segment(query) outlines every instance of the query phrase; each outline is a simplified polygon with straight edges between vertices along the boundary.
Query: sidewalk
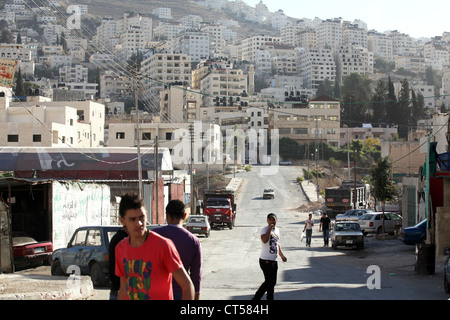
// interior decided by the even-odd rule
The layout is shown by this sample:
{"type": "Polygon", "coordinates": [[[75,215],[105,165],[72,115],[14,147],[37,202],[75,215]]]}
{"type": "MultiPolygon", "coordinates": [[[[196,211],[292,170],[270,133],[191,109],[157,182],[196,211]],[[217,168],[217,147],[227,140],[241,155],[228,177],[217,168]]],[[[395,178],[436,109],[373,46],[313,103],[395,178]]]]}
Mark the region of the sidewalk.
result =
{"type": "Polygon", "coordinates": [[[59,277],[49,275],[37,274],[31,268],[29,272],[8,274],[4,273],[0,274],[0,300],[85,300],[94,295],[94,288],[90,276],[81,276],[78,281],[68,277],[59,277]]]}

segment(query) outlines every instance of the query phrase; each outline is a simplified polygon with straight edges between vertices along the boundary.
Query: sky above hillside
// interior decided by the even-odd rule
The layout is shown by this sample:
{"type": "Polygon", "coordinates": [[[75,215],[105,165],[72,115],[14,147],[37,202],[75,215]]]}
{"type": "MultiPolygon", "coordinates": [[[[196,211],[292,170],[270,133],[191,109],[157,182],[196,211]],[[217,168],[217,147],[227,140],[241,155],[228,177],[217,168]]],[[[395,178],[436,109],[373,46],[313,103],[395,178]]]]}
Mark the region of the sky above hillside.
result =
{"type": "MultiPolygon", "coordinates": [[[[380,32],[391,30],[397,30],[400,32],[408,34],[415,38],[426,37],[441,36],[444,31],[450,32],[450,22],[448,18],[450,7],[448,0],[431,0],[427,1],[419,0],[331,0],[263,0],[270,12],[274,12],[280,9],[288,16],[296,18],[308,18],[313,19],[317,17],[324,20],[339,17],[352,22],[357,18],[367,23],[369,30],[374,29],[380,32]]],[[[261,0],[244,0],[244,2],[253,7],[258,4],[261,0]]]]}

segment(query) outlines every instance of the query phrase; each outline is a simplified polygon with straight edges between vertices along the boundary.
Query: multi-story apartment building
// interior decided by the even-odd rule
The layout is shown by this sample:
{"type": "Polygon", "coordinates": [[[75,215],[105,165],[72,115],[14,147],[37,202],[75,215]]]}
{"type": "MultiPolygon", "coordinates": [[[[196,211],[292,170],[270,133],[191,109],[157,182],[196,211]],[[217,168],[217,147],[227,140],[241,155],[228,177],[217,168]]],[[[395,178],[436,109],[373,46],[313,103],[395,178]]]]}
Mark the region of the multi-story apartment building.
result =
{"type": "Polygon", "coordinates": [[[359,46],[365,48],[367,48],[368,44],[368,34],[366,29],[358,27],[357,25],[351,24],[347,24],[344,26],[343,33],[343,46],[347,45],[359,46]]]}
{"type": "Polygon", "coordinates": [[[272,74],[272,63],[273,61],[271,52],[262,48],[256,51],[255,60],[255,69],[257,74],[272,74]]]}
{"type": "Polygon", "coordinates": [[[131,55],[134,51],[144,47],[149,42],[152,40],[153,34],[152,19],[138,14],[125,13],[123,17],[119,19],[104,18],[101,25],[97,29],[97,33],[94,39],[101,50],[103,52],[109,53],[113,51],[116,44],[121,43],[124,47],[124,52],[125,56],[131,55]]]}
{"type": "MultiPolygon", "coordinates": [[[[155,138],[158,137],[159,148],[168,148],[172,155],[172,160],[175,165],[186,165],[190,164],[191,152],[190,144],[191,138],[189,130],[192,124],[193,130],[193,149],[194,147],[193,159],[195,164],[208,162],[215,162],[222,159],[221,154],[222,154],[220,129],[218,125],[202,122],[195,122],[194,124],[188,123],[141,123],[139,127],[139,142],[142,147],[155,147],[155,138]]],[[[109,128],[109,147],[137,147],[137,131],[135,122],[122,122],[120,123],[110,123],[109,128]]]]}
{"type": "Polygon", "coordinates": [[[320,83],[327,79],[332,82],[334,82],[336,77],[336,66],[333,54],[330,49],[320,48],[316,49],[312,48],[300,51],[299,63],[300,67],[300,73],[303,78],[304,87],[311,89],[317,89],[320,83]]]}
{"type": "Polygon", "coordinates": [[[322,21],[316,28],[316,43],[318,47],[323,47],[331,49],[335,49],[339,47],[343,42],[343,32],[344,28],[342,19],[329,19],[322,21]]]}
{"type": "Polygon", "coordinates": [[[373,53],[374,57],[379,57],[385,60],[390,61],[394,61],[393,50],[393,40],[385,34],[374,31],[369,31],[367,39],[368,39],[368,50],[373,53]]]}
{"type": "Polygon", "coordinates": [[[209,36],[210,44],[209,49],[212,54],[220,54],[223,52],[225,44],[224,32],[225,28],[224,26],[218,25],[209,24],[202,27],[200,31],[206,32],[209,36]]]}
{"type": "Polygon", "coordinates": [[[130,26],[129,28],[120,34],[120,40],[121,48],[119,52],[120,59],[125,61],[129,59],[133,54],[136,54],[146,48],[147,42],[145,35],[140,26],[130,26]]]}
{"type": "Polygon", "coordinates": [[[160,117],[162,122],[175,122],[173,123],[201,121],[200,110],[203,99],[203,95],[200,93],[188,87],[178,86],[170,86],[170,87],[160,92],[160,117]]]}
{"type": "Polygon", "coordinates": [[[160,22],[158,26],[154,28],[154,38],[160,40],[171,40],[175,38],[180,34],[190,28],[181,23],[172,21],[163,21],[165,22],[160,22]]]}
{"type": "Polygon", "coordinates": [[[179,52],[188,55],[190,58],[191,62],[199,62],[203,59],[206,59],[210,57],[210,38],[208,32],[191,31],[187,31],[180,34],[175,38],[171,41],[174,52],[179,52]]]}
{"type": "Polygon", "coordinates": [[[411,48],[415,48],[415,44],[413,38],[407,34],[401,33],[396,30],[395,30],[393,31],[392,31],[387,35],[389,39],[392,39],[393,47],[393,53],[396,54],[402,54],[404,49],[406,48],[410,49],[411,48]]]}
{"type": "Polygon", "coordinates": [[[443,69],[442,86],[442,87],[440,91],[441,98],[442,96],[442,101],[443,105],[447,107],[447,109],[450,108],[450,65],[448,65],[443,69]]]}
{"type": "Polygon", "coordinates": [[[437,70],[442,71],[444,66],[450,63],[450,46],[445,43],[428,42],[424,46],[424,57],[427,65],[433,68],[433,70],[437,70]]]}
{"type": "Polygon", "coordinates": [[[201,80],[211,72],[211,70],[218,69],[228,69],[233,68],[233,64],[229,61],[224,59],[216,58],[218,59],[208,59],[202,60],[192,72],[192,88],[195,90],[199,90],[201,87],[201,80]]]}
{"type": "Polygon", "coordinates": [[[164,8],[160,7],[160,8],[155,9],[151,12],[155,15],[160,19],[173,19],[172,14],[172,12],[171,8],[164,8]]]}
{"type": "Polygon", "coordinates": [[[82,65],[77,65],[73,66],[64,66],[60,68],[59,69],[59,81],[63,83],[76,82],[87,82],[88,78],[88,68],[87,68],[82,65]]]}
{"type": "Polygon", "coordinates": [[[19,62],[17,70],[20,68],[22,75],[33,75],[35,68],[35,64],[33,60],[32,51],[27,45],[13,44],[0,44],[0,58],[5,59],[14,60],[18,60],[19,62]]]}
{"type": "Polygon", "coordinates": [[[254,36],[243,39],[240,42],[240,48],[241,60],[250,62],[255,64],[257,51],[261,49],[264,46],[274,43],[281,43],[281,37],[276,37],[265,35],[260,35],[258,36],[254,36]]]}
{"type": "Polygon", "coordinates": [[[163,89],[165,84],[169,85],[175,82],[179,82],[187,84],[191,84],[191,60],[189,55],[184,53],[176,53],[164,51],[156,52],[141,63],[142,84],[149,95],[159,97],[159,92],[163,89]]]}
{"type": "Polygon", "coordinates": [[[343,78],[353,73],[371,75],[369,74],[373,74],[373,65],[374,67],[373,53],[369,51],[365,48],[357,46],[342,46],[336,53],[336,74],[339,82],[341,82],[343,78]]]}
{"type": "Polygon", "coordinates": [[[310,100],[308,107],[302,108],[274,109],[270,111],[270,126],[274,129],[278,129],[280,138],[285,137],[290,138],[300,143],[306,143],[315,141],[327,143],[336,148],[340,146],[340,102],[327,96],[323,96],[310,100]]]}
{"type": "Polygon", "coordinates": [[[9,96],[0,97],[0,145],[10,147],[22,147],[26,146],[41,147],[98,147],[103,146],[104,136],[105,106],[101,104],[91,101],[66,101],[54,102],[47,98],[35,96],[27,98],[27,102],[11,102],[9,96]]]}
{"type": "Polygon", "coordinates": [[[298,74],[298,58],[293,56],[291,57],[277,57],[273,58],[272,65],[272,69],[275,74],[287,75],[291,75],[298,74]]]}
{"type": "Polygon", "coordinates": [[[405,69],[406,70],[417,74],[426,72],[425,71],[425,58],[419,55],[413,55],[415,56],[407,55],[404,55],[400,56],[395,56],[395,69],[397,70],[401,68],[405,69]]]}
{"type": "Polygon", "coordinates": [[[122,98],[125,96],[132,94],[132,85],[131,78],[117,75],[112,72],[107,72],[106,74],[102,74],[100,80],[100,98],[110,98],[114,100],[118,98],[122,98]]]}
{"type": "Polygon", "coordinates": [[[248,76],[244,74],[243,70],[239,69],[223,68],[225,69],[213,69],[206,75],[202,79],[200,83],[200,90],[204,95],[203,105],[207,107],[211,107],[219,103],[223,104],[223,99],[225,99],[225,103],[229,103],[230,98],[235,100],[243,95],[248,93],[248,76]],[[221,101],[216,101],[218,97],[221,101]]]}
{"type": "Polygon", "coordinates": [[[297,47],[299,47],[307,49],[314,48],[316,47],[317,39],[316,33],[315,29],[311,28],[306,28],[306,29],[299,31],[296,35],[296,39],[295,43],[297,47]]]}

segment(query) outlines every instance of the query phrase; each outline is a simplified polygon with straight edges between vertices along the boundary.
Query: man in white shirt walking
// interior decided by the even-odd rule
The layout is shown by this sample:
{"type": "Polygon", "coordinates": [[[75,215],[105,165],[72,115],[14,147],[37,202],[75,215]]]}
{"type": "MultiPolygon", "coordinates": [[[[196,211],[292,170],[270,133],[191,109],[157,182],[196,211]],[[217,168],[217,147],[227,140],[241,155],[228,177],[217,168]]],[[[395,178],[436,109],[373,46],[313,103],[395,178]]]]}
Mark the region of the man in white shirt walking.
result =
{"type": "Polygon", "coordinates": [[[267,226],[261,229],[262,248],[259,263],[264,275],[265,280],[255,294],[252,300],[260,300],[266,291],[267,293],[267,300],[274,300],[274,288],[276,284],[278,267],[277,260],[278,254],[285,263],[287,260],[282,251],[279,243],[280,237],[280,233],[278,228],[276,228],[277,216],[273,213],[269,213],[267,217],[267,226]]]}

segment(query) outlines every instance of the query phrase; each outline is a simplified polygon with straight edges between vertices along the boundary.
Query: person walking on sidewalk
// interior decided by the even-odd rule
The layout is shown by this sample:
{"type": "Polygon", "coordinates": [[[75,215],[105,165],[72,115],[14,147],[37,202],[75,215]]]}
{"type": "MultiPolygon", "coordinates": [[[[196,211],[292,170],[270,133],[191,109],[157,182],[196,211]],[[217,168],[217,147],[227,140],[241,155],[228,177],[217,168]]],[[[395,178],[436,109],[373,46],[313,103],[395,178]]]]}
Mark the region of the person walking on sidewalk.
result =
{"type": "Polygon", "coordinates": [[[312,247],[311,246],[312,228],[314,226],[314,222],[312,219],[312,214],[309,214],[308,218],[305,222],[304,230],[303,231],[306,235],[306,246],[312,247]]]}
{"type": "Polygon", "coordinates": [[[319,231],[320,232],[322,228],[323,234],[324,244],[324,248],[325,247],[329,246],[329,234],[331,226],[331,221],[329,217],[327,216],[325,212],[323,212],[322,217],[320,220],[319,231]]]}
{"type": "Polygon", "coordinates": [[[278,228],[276,228],[277,216],[273,213],[269,213],[267,217],[267,226],[261,229],[261,234],[262,248],[259,263],[264,275],[265,280],[261,285],[255,294],[252,300],[260,300],[267,291],[267,300],[274,300],[274,288],[276,284],[278,267],[277,260],[278,254],[285,263],[287,260],[282,251],[279,243],[280,239],[280,233],[278,228]]]}

